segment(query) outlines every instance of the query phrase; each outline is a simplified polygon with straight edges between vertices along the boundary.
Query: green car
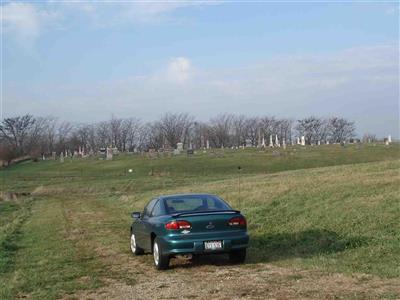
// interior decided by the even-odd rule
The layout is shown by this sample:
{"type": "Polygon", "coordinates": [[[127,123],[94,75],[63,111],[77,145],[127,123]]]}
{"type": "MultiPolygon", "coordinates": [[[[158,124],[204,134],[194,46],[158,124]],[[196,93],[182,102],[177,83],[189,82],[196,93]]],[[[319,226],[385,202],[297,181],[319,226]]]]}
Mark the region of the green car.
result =
{"type": "Polygon", "coordinates": [[[205,194],[180,194],[156,197],[145,206],[143,213],[137,212],[132,213],[133,221],[131,228],[131,239],[130,243],[133,254],[140,255],[146,252],[153,253],[154,266],[160,270],[169,268],[169,259],[178,255],[187,255],[192,256],[206,254],[229,253],[229,259],[233,262],[239,263],[244,262],[249,239],[246,220],[240,212],[231,208],[227,203],[215,195],[205,194]]]}

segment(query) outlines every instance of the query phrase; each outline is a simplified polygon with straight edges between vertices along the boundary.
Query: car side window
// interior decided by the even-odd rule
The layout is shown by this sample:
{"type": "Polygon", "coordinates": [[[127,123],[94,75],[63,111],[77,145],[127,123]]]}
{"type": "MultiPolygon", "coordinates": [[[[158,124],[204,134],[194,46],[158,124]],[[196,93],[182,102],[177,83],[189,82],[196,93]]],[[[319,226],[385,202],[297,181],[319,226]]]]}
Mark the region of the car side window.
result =
{"type": "Polygon", "coordinates": [[[151,216],[155,217],[158,216],[163,215],[164,213],[164,211],[161,204],[162,204],[161,200],[159,200],[154,206],[153,210],[151,214],[151,216]]]}
{"type": "Polygon", "coordinates": [[[146,217],[150,217],[152,211],[154,206],[158,199],[152,199],[147,205],[144,209],[143,216],[146,217]]]}

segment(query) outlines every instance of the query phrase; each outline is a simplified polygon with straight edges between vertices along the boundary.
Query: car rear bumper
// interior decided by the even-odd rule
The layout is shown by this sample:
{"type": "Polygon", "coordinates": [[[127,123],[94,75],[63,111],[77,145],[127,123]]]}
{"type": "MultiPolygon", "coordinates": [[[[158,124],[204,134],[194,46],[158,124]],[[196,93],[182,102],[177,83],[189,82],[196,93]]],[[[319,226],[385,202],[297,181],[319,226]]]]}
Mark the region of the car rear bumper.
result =
{"type": "Polygon", "coordinates": [[[179,254],[189,254],[187,253],[198,254],[221,253],[228,252],[232,250],[247,248],[249,240],[249,236],[247,232],[238,232],[234,234],[215,236],[205,236],[200,238],[197,236],[193,239],[188,236],[180,236],[183,238],[175,237],[165,237],[160,240],[162,244],[164,254],[170,255],[179,254]],[[218,250],[205,250],[204,245],[205,241],[222,241],[222,249],[218,250]]]}

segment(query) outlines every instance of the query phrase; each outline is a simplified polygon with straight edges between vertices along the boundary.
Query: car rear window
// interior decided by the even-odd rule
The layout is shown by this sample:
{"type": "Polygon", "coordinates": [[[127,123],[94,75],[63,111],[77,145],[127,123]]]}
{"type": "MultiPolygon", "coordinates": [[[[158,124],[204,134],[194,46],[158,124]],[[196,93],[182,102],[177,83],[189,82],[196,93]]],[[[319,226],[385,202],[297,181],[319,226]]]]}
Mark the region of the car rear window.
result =
{"type": "Polygon", "coordinates": [[[183,196],[171,196],[164,198],[166,208],[169,214],[175,213],[188,212],[213,211],[218,210],[232,210],[225,202],[218,198],[214,196],[208,195],[185,195],[183,196]]]}

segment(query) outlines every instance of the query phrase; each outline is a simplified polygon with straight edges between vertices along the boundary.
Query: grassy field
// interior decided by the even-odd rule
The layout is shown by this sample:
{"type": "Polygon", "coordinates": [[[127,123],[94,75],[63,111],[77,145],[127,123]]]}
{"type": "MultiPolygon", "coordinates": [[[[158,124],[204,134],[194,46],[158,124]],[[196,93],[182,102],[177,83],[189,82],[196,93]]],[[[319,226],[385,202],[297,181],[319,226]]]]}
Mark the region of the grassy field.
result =
{"type": "Polygon", "coordinates": [[[388,147],[384,145],[299,147],[276,151],[260,151],[253,149],[234,151],[229,150],[154,159],[138,155],[119,156],[111,162],[97,159],[33,162],[24,163],[0,171],[1,191],[10,193],[9,200],[0,202],[0,300],[27,297],[37,299],[72,298],[125,298],[147,290],[147,297],[156,291],[166,298],[176,296],[182,282],[192,286],[189,294],[182,298],[202,298],[200,291],[206,292],[205,296],[217,298],[234,297],[222,289],[212,289],[189,277],[216,276],[221,272],[239,272],[247,276],[255,276],[253,283],[233,285],[234,280],[221,282],[244,298],[261,298],[269,293],[278,298],[330,298],[400,298],[400,255],[400,146],[395,144],[388,147]],[[161,274],[154,272],[150,256],[132,257],[129,252],[129,238],[130,212],[142,209],[145,203],[154,195],[181,192],[208,192],[218,194],[244,213],[248,220],[251,241],[246,265],[230,266],[223,260],[211,259],[212,263],[202,262],[200,266],[190,267],[184,262],[161,274]],[[261,294],[251,294],[250,284],[257,284],[256,288],[261,294]],[[162,280],[170,282],[172,276],[182,281],[165,285],[162,280]],[[238,165],[242,168],[240,172],[240,190],[238,165]]]}

